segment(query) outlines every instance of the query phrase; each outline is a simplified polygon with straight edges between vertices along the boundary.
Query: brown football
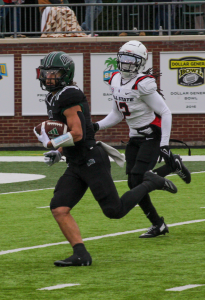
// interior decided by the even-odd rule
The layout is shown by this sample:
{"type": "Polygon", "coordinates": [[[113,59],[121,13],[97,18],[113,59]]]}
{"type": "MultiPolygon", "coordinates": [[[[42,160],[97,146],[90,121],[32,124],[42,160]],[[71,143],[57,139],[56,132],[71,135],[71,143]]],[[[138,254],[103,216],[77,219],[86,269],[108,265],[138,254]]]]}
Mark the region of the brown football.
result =
{"type": "Polygon", "coordinates": [[[50,120],[48,120],[41,123],[36,126],[36,132],[39,134],[41,134],[41,127],[42,125],[45,129],[45,131],[50,139],[52,139],[64,134],[68,131],[67,125],[62,122],[58,121],[50,120]]]}

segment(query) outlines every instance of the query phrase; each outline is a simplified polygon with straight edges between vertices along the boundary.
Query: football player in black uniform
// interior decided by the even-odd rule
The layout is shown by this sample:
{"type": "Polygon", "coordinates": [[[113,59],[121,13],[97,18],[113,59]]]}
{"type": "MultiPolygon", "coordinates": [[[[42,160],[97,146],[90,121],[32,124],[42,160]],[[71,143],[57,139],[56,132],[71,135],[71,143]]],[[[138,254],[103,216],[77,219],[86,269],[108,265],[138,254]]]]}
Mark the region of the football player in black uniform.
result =
{"type": "Polygon", "coordinates": [[[150,172],[146,172],[141,184],[127,192],[120,198],[118,194],[110,172],[110,163],[108,155],[100,145],[96,145],[94,137],[94,131],[87,101],[85,96],[81,90],[77,87],[73,81],[74,73],[74,63],[71,57],[67,54],[63,52],[51,52],[42,60],[41,65],[37,70],[37,77],[40,81],[41,87],[49,92],[46,98],[47,111],[49,119],[62,121],[67,125],[70,131],[56,138],[50,140],[43,127],[39,136],[34,127],[34,132],[40,142],[42,142],[45,148],[53,148],[57,149],[45,153],[46,159],[46,164],[51,165],[61,160],[62,153],[66,158],[68,166],[65,172],[60,178],[55,188],[53,197],[50,206],[52,213],[62,232],[73,248],[73,255],[63,260],[54,261],[55,266],[86,266],[91,265],[92,259],[83,242],[78,225],[70,213],[71,209],[79,202],[89,187],[93,195],[98,202],[104,214],[109,218],[119,219],[126,215],[146,194],[156,189],[168,191],[175,194],[178,191],[172,182],[157,175],[150,172]]]}

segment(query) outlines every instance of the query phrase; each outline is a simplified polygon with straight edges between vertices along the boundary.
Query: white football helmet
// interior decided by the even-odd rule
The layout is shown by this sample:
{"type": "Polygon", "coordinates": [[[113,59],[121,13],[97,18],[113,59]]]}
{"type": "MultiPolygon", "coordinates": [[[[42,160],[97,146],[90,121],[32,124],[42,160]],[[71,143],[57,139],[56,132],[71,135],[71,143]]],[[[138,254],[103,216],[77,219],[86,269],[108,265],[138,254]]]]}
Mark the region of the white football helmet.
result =
{"type": "Polygon", "coordinates": [[[133,40],[126,43],[120,48],[118,53],[117,54],[117,62],[118,68],[123,78],[125,79],[134,77],[136,74],[140,73],[144,70],[146,63],[148,59],[148,53],[147,49],[141,42],[134,40],[133,40]]]}

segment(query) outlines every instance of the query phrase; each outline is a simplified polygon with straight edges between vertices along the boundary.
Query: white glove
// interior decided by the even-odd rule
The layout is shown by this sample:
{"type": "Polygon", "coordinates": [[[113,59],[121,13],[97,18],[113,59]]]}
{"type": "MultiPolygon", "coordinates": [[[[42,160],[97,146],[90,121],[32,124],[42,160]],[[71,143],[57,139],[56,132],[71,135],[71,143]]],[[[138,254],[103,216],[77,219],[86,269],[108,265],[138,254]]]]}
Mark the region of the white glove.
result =
{"type": "Polygon", "coordinates": [[[51,166],[56,163],[57,163],[61,160],[62,154],[57,150],[51,150],[51,151],[44,153],[44,163],[45,163],[49,166],[51,166]]]}
{"type": "Polygon", "coordinates": [[[41,135],[36,132],[35,127],[34,127],[33,131],[36,136],[41,143],[43,143],[43,145],[46,149],[47,147],[47,145],[50,140],[48,136],[45,131],[45,128],[43,127],[41,127],[41,135]]]}

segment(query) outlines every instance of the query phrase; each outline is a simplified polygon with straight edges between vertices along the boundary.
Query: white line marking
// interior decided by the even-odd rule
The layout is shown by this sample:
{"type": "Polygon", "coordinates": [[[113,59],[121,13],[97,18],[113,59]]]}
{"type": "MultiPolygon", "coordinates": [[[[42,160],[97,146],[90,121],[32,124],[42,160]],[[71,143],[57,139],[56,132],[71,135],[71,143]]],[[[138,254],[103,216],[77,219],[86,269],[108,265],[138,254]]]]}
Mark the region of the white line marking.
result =
{"type": "MultiPolygon", "coordinates": [[[[0,193],[0,195],[4,195],[11,194],[20,193],[33,192],[46,190],[53,189],[56,187],[52,187],[50,188],[38,189],[34,190],[18,191],[14,192],[0,193]]],[[[202,172],[193,172],[190,174],[196,174],[205,173],[205,171],[200,171],[202,172]]],[[[113,182],[117,183],[120,182],[124,182],[128,180],[117,180],[113,182]]],[[[175,176],[178,174],[171,174],[166,177],[171,176],[175,176]]]]}
{"type": "Polygon", "coordinates": [[[42,191],[52,189],[54,189],[54,187],[50,187],[52,188],[48,188],[40,189],[32,190],[18,191],[14,192],[0,193],[0,195],[14,194],[19,193],[33,192],[38,191],[42,191]]]}
{"type": "Polygon", "coordinates": [[[59,289],[63,288],[68,287],[79,285],[81,284],[59,284],[61,285],[52,286],[39,289],[36,290],[50,290],[59,289]]]}
{"type": "Polygon", "coordinates": [[[51,206],[45,206],[43,207],[36,207],[39,208],[49,208],[51,206]]]}
{"type": "MultiPolygon", "coordinates": [[[[60,245],[69,243],[68,241],[64,241],[64,242],[53,243],[49,244],[39,245],[30,247],[20,248],[10,250],[0,251],[0,255],[1,255],[18,252],[22,251],[35,249],[40,248],[44,248],[46,247],[60,245]]],[[[117,236],[122,235],[139,232],[148,230],[146,229],[148,228],[145,228],[141,229],[133,230],[129,231],[121,232],[110,234],[99,236],[86,238],[82,241],[96,240],[109,237],[117,236]]],[[[170,227],[185,225],[195,223],[204,222],[205,220],[205,219],[200,219],[202,220],[196,220],[181,222],[180,223],[168,224],[169,228],[170,227]]]]}
{"type": "Polygon", "coordinates": [[[205,208],[205,207],[199,207],[201,208],[205,208]]]}
{"type": "Polygon", "coordinates": [[[204,286],[204,284],[195,284],[191,285],[192,284],[183,286],[179,287],[176,287],[164,290],[167,291],[181,291],[197,287],[202,286],[204,286]]]}

